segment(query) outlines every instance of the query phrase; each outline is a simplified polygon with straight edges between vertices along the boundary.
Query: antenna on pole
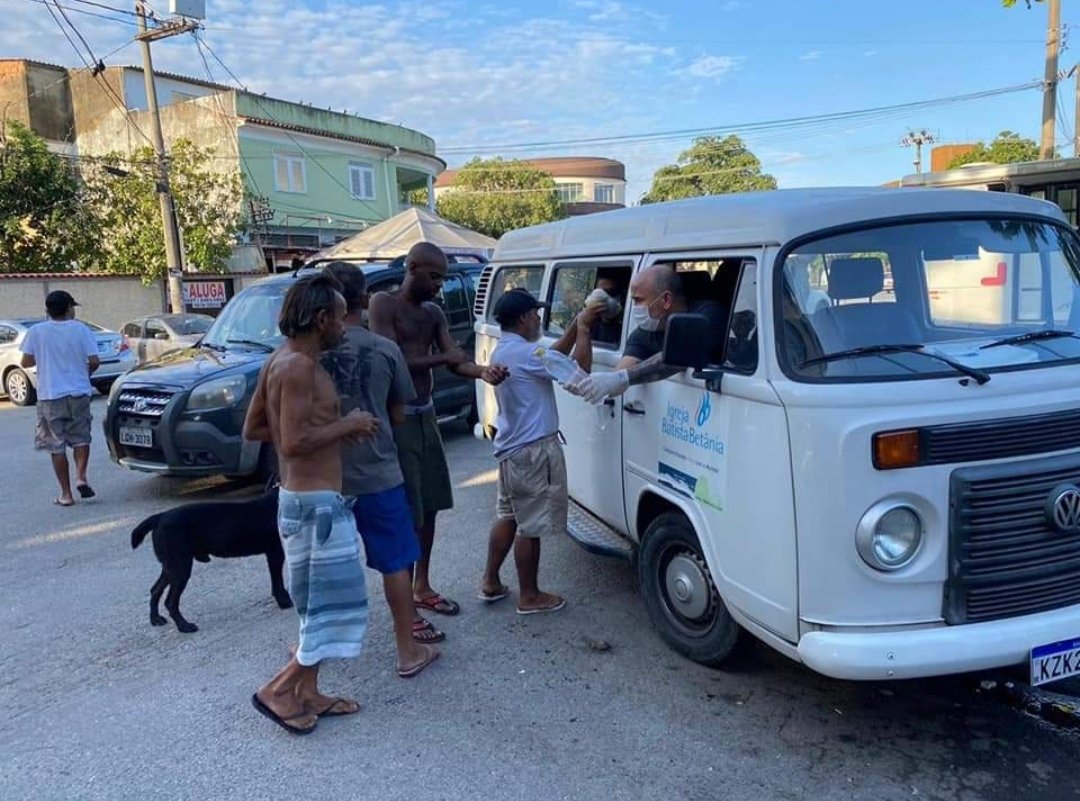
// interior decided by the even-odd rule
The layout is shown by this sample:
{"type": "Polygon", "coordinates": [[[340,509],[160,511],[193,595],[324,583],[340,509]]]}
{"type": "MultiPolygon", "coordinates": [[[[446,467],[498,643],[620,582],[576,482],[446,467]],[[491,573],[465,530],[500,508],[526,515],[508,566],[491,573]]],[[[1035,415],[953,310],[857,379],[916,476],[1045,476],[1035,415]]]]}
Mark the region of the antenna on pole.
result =
{"type": "Polygon", "coordinates": [[[913,161],[914,167],[917,174],[922,172],[922,146],[925,144],[931,144],[936,141],[935,137],[924,129],[919,131],[910,131],[900,140],[900,144],[905,147],[915,146],[915,155],[913,161]]]}

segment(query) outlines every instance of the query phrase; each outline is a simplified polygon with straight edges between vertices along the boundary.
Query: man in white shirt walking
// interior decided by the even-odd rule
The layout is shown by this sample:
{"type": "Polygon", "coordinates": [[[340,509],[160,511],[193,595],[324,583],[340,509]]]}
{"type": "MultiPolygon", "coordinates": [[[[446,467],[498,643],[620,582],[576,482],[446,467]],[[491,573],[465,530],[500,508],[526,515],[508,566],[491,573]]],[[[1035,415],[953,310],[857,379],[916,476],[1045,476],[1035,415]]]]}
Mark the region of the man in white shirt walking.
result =
{"type": "MultiPolygon", "coordinates": [[[[524,289],[514,289],[501,296],[493,313],[503,332],[491,360],[507,368],[510,376],[495,388],[499,411],[496,422],[495,455],[498,462],[498,492],[495,523],[490,534],[487,563],[479,598],[490,603],[507,597],[509,589],[500,582],[499,570],[513,546],[519,584],[518,614],[523,615],[557,611],[567,605],[564,597],[539,591],[538,582],[540,538],[566,531],[568,504],[566,469],[560,439],[558,414],[552,378],[535,352],[542,328],[538,309],[546,307],[524,289]]],[[[587,332],[604,306],[600,305],[583,311],[551,349],[567,355],[580,337],[587,345],[574,348],[574,358],[585,372],[590,371],[592,351],[587,332]]]]}
{"type": "Polygon", "coordinates": [[[90,407],[91,389],[90,376],[100,365],[96,339],[88,326],[75,319],[76,301],[67,291],[58,290],[48,293],[45,303],[49,319],[30,327],[21,346],[23,368],[37,367],[37,419],[35,449],[50,453],[62,494],[53,502],[65,507],[74,505],[67,448],[73,449],[76,469],[76,489],[82,498],[93,498],[95,494],[87,479],[92,416],[90,407]]]}

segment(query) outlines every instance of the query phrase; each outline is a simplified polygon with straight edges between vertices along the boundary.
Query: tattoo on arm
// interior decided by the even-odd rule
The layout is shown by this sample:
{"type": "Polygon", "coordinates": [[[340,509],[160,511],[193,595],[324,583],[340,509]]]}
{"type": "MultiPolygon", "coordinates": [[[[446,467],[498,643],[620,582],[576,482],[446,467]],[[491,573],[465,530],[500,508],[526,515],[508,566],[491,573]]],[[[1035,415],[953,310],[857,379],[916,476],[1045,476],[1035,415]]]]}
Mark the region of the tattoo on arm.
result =
{"type": "Polygon", "coordinates": [[[671,367],[663,363],[663,353],[658,353],[653,356],[631,367],[627,370],[630,385],[637,385],[660,381],[683,372],[681,368],[671,367]]]}

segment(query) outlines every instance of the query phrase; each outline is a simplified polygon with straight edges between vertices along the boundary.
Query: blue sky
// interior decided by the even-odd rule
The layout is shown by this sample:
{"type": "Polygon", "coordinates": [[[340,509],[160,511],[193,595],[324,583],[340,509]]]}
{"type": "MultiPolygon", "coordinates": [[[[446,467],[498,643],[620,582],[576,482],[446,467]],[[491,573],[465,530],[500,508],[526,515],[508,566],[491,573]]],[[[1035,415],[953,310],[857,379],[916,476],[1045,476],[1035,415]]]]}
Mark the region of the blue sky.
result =
{"type": "MultiPolygon", "coordinates": [[[[596,155],[622,159],[627,165],[631,201],[647,191],[653,171],[691,144],[689,137],[650,142],[550,147],[508,152],[499,145],[706,128],[725,134],[747,123],[875,107],[976,92],[1042,80],[1046,8],[1004,10],[998,0],[728,0],[653,3],[594,0],[505,1],[437,0],[371,4],[324,0],[208,0],[205,40],[251,90],[415,127],[433,136],[453,167],[471,155],[596,155]]],[[[990,138],[1006,127],[1037,139],[1042,104],[1038,89],[861,120],[751,133],[744,137],[782,187],[881,183],[912,171],[912,152],[898,143],[907,128],[927,128],[944,143],[990,138]]],[[[39,0],[1,0],[0,56],[81,65],[39,0]]],[[[131,20],[76,0],[61,0],[99,58],[131,39],[131,20]],[[104,21],[75,9],[117,18],[104,21]]],[[[207,77],[194,43],[187,36],[154,45],[160,69],[207,77]]],[[[1073,83],[1064,83],[1060,100],[1068,128],[1057,132],[1065,152],[1071,155],[1073,83]]],[[[1080,60],[1079,28],[1067,38],[1062,67],[1080,60]]],[[[111,64],[138,63],[138,49],[131,45],[106,61],[111,64]]],[[[1063,24],[1080,21],[1070,2],[1064,2],[1063,24]]],[[[211,62],[215,80],[232,82],[211,62]]],[[[127,0],[95,0],[126,9],[127,0]]],[[[153,4],[164,13],[166,0],[153,4]]]]}

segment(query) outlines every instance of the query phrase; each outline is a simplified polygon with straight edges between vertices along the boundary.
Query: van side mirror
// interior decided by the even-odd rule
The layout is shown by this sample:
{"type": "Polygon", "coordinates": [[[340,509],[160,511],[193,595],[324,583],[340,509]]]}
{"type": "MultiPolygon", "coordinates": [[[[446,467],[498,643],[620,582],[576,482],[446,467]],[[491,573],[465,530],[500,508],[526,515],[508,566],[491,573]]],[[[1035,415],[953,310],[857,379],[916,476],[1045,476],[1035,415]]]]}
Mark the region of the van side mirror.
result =
{"type": "Polygon", "coordinates": [[[677,313],[668,318],[665,333],[663,351],[663,360],[665,365],[682,369],[689,368],[694,369],[693,378],[705,381],[707,390],[720,393],[724,370],[715,368],[706,369],[710,356],[710,344],[712,340],[709,321],[704,315],[688,313],[677,313]]]}
{"type": "Polygon", "coordinates": [[[663,362],[670,367],[701,369],[707,364],[709,355],[709,321],[704,315],[688,313],[676,313],[669,317],[666,328],[663,349],[663,362]]]}

